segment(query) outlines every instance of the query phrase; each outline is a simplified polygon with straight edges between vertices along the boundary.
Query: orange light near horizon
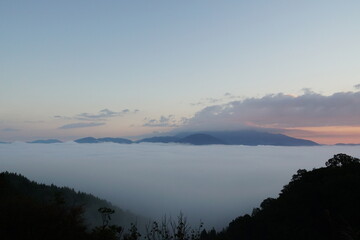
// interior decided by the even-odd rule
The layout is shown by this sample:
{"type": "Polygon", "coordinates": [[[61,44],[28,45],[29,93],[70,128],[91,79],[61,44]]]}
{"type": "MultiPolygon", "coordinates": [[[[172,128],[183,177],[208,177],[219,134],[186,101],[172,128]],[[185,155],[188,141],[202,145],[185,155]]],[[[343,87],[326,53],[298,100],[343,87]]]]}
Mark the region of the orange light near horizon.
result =
{"type": "Polygon", "coordinates": [[[290,131],[286,135],[299,138],[303,138],[317,142],[321,144],[325,144],[348,143],[356,143],[354,144],[360,143],[360,126],[326,126],[322,127],[306,127],[286,129],[290,131]]]}

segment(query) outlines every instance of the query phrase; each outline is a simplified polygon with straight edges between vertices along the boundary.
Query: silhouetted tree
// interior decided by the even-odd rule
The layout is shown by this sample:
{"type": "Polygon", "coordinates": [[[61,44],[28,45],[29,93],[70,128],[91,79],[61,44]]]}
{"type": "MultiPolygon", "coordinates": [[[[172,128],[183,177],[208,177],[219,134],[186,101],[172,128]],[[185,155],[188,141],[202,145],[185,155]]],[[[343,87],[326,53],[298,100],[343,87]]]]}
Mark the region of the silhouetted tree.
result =
{"type": "Polygon", "coordinates": [[[123,228],[121,226],[113,225],[109,225],[109,224],[111,220],[111,215],[115,213],[115,210],[106,207],[102,207],[98,209],[98,211],[101,215],[102,221],[102,226],[99,227],[95,227],[92,232],[92,235],[93,239],[106,240],[120,240],[123,232],[123,228]]]}
{"type": "Polygon", "coordinates": [[[330,159],[326,162],[326,166],[329,167],[339,167],[345,165],[353,164],[355,163],[359,163],[360,160],[357,158],[350,156],[346,154],[341,153],[339,154],[334,155],[334,157],[330,159]]]}
{"type": "Polygon", "coordinates": [[[141,235],[138,231],[136,224],[132,223],[131,222],[131,226],[129,230],[129,233],[128,233],[124,235],[124,240],[138,240],[141,236],[141,235]]]}
{"type": "Polygon", "coordinates": [[[155,221],[150,224],[146,225],[146,234],[145,239],[152,240],[171,240],[169,239],[176,240],[199,240],[203,226],[201,222],[198,228],[192,228],[188,225],[187,220],[181,212],[178,216],[176,221],[168,220],[165,215],[160,224],[155,221]]]}

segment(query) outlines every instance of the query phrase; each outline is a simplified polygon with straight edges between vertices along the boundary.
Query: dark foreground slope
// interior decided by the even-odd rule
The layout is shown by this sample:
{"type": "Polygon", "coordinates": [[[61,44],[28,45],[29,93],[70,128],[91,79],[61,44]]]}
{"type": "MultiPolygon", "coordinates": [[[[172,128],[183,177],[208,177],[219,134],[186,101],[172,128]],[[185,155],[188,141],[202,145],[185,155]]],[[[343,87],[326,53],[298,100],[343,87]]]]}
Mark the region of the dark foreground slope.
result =
{"type": "Polygon", "coordinates": [[[17,175],[6,173],[1,173],[0,178],[0,239],[77,239],[87,239],[86,226],[82,217],[83,209],[79,206],[70,207],[63,204],[63,200],[58,196],[54,195],[52,199],[43,198],[38,191],[32,191],[38,187],[42,186],[33,184],[25,178],[17,175]]]}
{"type": "MultiPolygon", "coordinates": [[[[116,222],[116,212],[121,210],[100,199],[88,194],[76,193],[72,190],[67,188],[60,188],[53,185],[49,186],[32,182],[20,175],[6,172],[0,174],[0,240],[7,240],[99,240],[139,240],[143,239],[150,240],[174,240],[179,239],[200,240],[200,234],[201,224],[198,229],[193,229],[188,225],[185,217],[181,214],[174,220],[165,218],[160,222],[151,222],[147,219],[146,223],[140,223],[143,219],[137,218],[127,227],[116,222]],[[98,217],[101,221],[96,227],[90,227],[86,222],[83,213],[89,210],[89,204],[95,204],[91,202],[97,202],[103,205],[96,210],[98,217]]],[[[124,213],[120,214],[124,217],[124,213]]]]}
{"type": "Polygon", "coordinates": [[[246,215],[233,220],[223,232],[216,234],[212,232],[207,233],[203,232],[203,240],[215,239],[260,240],[270,240],[274,239],[281,240],[289,239],[296,240],[312,239],[320,240],[324,239],[329,240],[342,239],[347,240],[360,239],[360,164],[358,159],[342,154],[336,155],[326,163],[327,167],[313,170],[308,172],[305,170],[299,170],[293,177],[289,184],[284,187],[277,199],[268,198],[261,203],[260,208],[254,209],[252,215],[246,215]]]}
{"type": "Polygon", "coordinates": [[[141,225],[148,221],[122,210],[106,201],[85,193],[77,192],[69,188],[65,187],[60,188],[53,185],[50,186],[33,182],[20,175],[12,173],[5,172],[0,174],[0,239],[96,239],[91,232],[95,226],[100,226],[104,223],[102,217],[98,210],[99,208],[104,207],[116,211],[111,216],[111,223],[126,228],[128,228],[132,222],[141,225]]]}

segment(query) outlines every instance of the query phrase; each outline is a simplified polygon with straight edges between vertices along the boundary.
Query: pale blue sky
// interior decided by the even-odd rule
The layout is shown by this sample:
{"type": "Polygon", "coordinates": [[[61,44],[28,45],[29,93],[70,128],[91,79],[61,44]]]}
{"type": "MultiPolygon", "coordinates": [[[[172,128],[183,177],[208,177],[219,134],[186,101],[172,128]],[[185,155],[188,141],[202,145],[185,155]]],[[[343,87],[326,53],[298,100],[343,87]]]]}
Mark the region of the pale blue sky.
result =
{"type": "Polygon", "coordinates": [[[360,83],[360,1],[144,1],[31,1],[1,0],[0,8],[0,140],[27,140],[35,138],[57,137],[65,140],[88,135],[99,136],[127,136],[172,129],[156,124],[152,127],[142,126],[151,120],[161,121],[162,115],[174,125],[182,125],[181,117],[190,118],[197,112],[209,105],[247,98],[261,98],[267,94],[280,93],[299,95],[305,87],[323,95],[330,95],[336,92],[354,91],[353,86],[360,83]],[[79,120],[79,114],[86,113],[95,115],[105,108],[116,113],[106,118],[79,120]],[[85,122],[91,126],[64,130],[59,128],[65,125],[85,122]],[[223,98],[225,93],[231,93],[232,97],[223,98]],[[222,99],[213,102],[209,98],[222,99]],[[120,113],[129,108],[129,113],[120,113]]]}

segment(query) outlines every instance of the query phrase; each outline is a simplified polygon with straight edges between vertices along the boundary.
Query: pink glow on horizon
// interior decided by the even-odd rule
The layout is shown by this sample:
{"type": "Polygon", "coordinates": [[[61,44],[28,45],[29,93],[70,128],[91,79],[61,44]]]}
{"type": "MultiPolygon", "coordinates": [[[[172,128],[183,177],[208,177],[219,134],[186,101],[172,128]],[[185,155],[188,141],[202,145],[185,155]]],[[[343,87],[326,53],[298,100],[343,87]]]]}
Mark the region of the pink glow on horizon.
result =
{"type": "Polygon", "coordinates": [[[320,144],[330,144],[343,143],[360,144],[360,126],[326,126],[322,127],[307,127],[287,129],[291,131],[291,132],[285,134],[293,137],[302,138],[314,141],[320,144]]]}

